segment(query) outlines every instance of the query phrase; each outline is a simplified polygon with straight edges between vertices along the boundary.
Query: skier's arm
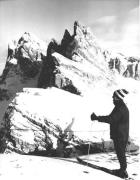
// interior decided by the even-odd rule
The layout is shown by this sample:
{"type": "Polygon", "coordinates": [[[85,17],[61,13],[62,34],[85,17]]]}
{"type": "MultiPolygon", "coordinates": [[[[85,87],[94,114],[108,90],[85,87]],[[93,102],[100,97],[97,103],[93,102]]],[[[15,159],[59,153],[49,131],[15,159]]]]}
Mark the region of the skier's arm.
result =
{"type": "Polygon", "coordinates": [[[111,114],[107,116],[97,116],[97,120],[100,122],[110,123],[108,124],[113,123],[114,123],[119,121],[121,117],[122,116],[121,111],[119,111],[113,110],[111,114]]]}

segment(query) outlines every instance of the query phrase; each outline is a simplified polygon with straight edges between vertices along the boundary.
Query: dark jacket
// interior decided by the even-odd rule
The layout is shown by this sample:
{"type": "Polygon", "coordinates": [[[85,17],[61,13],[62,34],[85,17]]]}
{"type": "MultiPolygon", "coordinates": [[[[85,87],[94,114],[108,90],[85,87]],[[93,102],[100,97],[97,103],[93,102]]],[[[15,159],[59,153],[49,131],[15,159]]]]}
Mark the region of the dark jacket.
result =
{"type": "Polygon", "coordinates": [[[110,115],[106,116],[98,116],[98,121],[101,122],[109,123],[110,125],[110,138],[113,139],[119,139],[124,141],[128,141],[129,133],[129,111],[127,107],[123,101],[119,104],[120,105],[115,106],[113,110],[110,115]]]}

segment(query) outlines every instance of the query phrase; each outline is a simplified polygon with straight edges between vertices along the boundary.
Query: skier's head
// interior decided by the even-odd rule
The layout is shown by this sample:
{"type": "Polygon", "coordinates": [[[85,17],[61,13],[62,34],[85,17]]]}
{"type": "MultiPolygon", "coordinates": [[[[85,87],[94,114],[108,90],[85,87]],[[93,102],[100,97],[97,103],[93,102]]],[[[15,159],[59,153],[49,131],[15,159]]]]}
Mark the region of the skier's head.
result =
{"type": "Polygon", "coordinates": [[[122,103],[125,97],[129,92],[127,90],[123,89],[119,89],[119,90],[114,91],[113,96],[113,101],[114,105],[118,105],[118,104],[122,103]]]}

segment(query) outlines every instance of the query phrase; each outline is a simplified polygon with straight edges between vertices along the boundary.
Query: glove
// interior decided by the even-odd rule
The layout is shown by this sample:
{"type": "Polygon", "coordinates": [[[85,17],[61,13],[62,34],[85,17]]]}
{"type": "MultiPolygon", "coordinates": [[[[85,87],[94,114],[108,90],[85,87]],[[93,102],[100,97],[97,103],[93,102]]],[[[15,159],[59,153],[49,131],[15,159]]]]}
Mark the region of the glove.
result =
{"type": "Polygon", "coordinates": [[[95,113],[93,112],[91,115],[91,120],[94,121],[92,120],[97,120],[97,117],[95,113]]]}

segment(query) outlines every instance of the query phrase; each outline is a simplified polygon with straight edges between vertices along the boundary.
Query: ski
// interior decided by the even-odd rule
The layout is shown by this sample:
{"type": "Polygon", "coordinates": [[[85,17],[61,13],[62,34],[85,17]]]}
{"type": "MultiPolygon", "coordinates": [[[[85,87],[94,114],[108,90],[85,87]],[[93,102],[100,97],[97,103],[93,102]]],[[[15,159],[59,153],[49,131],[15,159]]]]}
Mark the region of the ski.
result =
{"type": "Polygon", "coordinates": [[[103,171],[107,173],[118,177],[126,180],[135,180],[131,177],[125,178],[123,178],[116,174],[114,174],[112,170],[106,169],[108,168],[98,166],[90,163],[82,159],[78,156],[76,158],[79,163],[81,164],[89,167],[92,168],[103,171]]]}

